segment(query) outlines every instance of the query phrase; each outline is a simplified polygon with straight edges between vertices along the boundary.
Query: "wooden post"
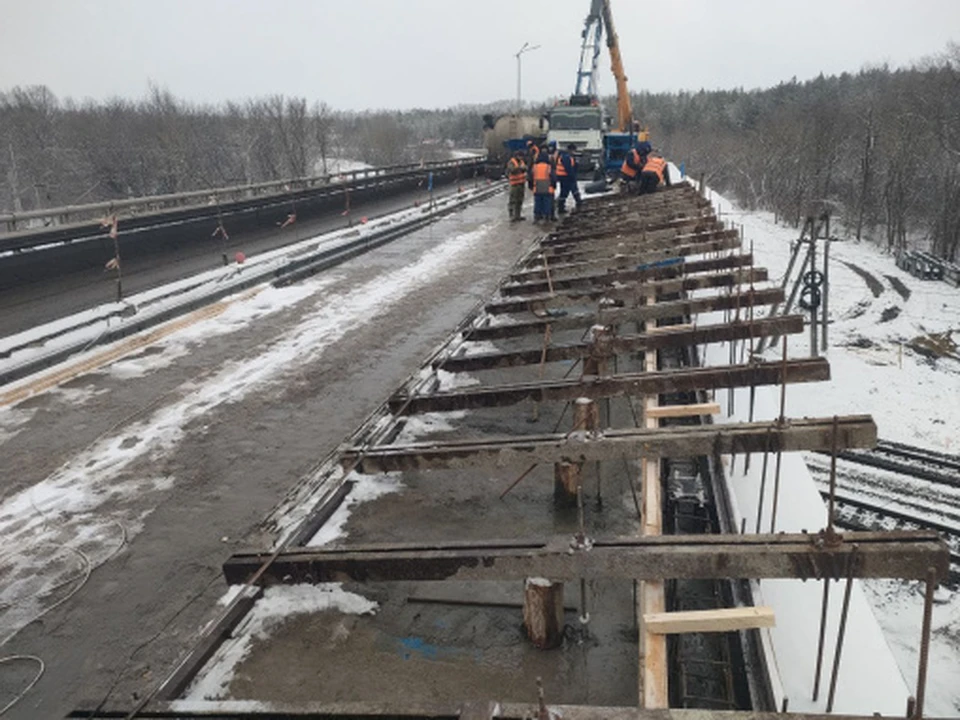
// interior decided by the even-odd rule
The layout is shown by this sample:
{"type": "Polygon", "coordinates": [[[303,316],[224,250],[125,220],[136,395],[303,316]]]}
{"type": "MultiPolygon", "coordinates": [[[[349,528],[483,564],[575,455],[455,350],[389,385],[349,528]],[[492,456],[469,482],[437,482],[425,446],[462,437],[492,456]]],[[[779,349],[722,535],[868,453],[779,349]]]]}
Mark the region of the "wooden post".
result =
{"type": "Polygon", "coordinates": [[[582,482],[581,464],[570,460],[564,460],[554,464],[554,475],[555,479],[554,492],[554,499],[557,504],[566,507],[575,507],[577,503],[578,490],[580,489],[582,482]]]}
{"type": "Polygon", "coordinates": [[[580,397],[573,403],[573,432],[581,432],[595,433],[599,428],[599,409],[594,400],[584,397],[580,397]]]}
{"type": "Polygon", "coordinates": [[[564,623],[563,584],[552,582],[544,578],[528,578],[525,582],[524,592],[523,615],[524,627],[534,646],[540,649],[554,649],[562,644],[564,623]]]}

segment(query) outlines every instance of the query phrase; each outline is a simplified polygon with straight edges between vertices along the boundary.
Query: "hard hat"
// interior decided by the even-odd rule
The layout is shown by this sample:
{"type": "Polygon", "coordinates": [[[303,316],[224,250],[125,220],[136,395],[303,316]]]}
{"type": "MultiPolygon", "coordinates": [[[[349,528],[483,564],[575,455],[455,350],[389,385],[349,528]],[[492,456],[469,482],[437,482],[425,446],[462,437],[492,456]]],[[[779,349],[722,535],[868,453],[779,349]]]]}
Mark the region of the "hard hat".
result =
{"type": "Polygon", "coordinates": [[[554,141],[550,141],[548,144],[551,149],[555,149],[557,147],[557,143],[554,139],[554,141]]]}

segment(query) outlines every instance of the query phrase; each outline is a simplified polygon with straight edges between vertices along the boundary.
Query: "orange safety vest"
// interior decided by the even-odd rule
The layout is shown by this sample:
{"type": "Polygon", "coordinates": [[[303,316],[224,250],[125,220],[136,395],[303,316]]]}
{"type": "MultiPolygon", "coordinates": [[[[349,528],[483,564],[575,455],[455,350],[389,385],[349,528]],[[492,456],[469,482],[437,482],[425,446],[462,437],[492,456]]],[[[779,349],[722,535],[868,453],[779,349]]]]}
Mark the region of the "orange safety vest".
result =
{"type": "MultiPolygon", "coordinates": [[[[567,171],[563,163],[560,155],[558,155],[556,165],[556,173],[558,178],[565,177],[568,175],[567,171]]],[[[576,159],[572,156],[570,156],[571,161],[571,165],[574,169],[576,166],[576,159]]]]}
{"type": "Polygon", "coordinates": [[[512,186],[525,184],[527,166],[520,160],[514,157],[508,161],[507,168],[509,183],[512,186]]]}
{"type": "MultiPolygon", "coordinates": [[[[626,157],[621,168],[621,173],[630,178],[635,178],[638,172],[636,168],[629,165],[626,157]]],[[[633,155],[635,165],[639,165],[640,161],[640,156],[638,151],[635,148],[630,151],[633,155]]]]}
{"type": "Polygon", "coordinates": [[[553,188],[550,182],[552,169],[550,163],[544,162],[538,162],[533,167],[533,176],[534,192],[538,194],[553,193],[553,188]]]}
{"type": "Polygon", "coordinates": [[[666,167],[666,161],[660,157],[650,156],[643,168],[643,172],[654,172],[658,177],[660,182],[663,182],[664,178],[664,174],[666,167]]]}

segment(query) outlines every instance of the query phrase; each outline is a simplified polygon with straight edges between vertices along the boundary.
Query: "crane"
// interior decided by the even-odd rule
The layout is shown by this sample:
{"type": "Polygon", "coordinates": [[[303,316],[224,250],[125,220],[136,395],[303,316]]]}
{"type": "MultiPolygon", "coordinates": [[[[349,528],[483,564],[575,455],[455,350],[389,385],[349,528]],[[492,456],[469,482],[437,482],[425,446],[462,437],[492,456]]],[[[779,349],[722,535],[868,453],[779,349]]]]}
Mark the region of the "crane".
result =
{"type": "Polygon", "coordinates": [[[580,59],[574,97],[585,97],[591,100],[597,98],[597,73],[603,29],[602,13],[604,0],[591,0],[591,9],[584,23],[580,59]]]}
{"type": "MultiPolygon", "coordinates": [[[[627,85],[627,80],[620,51],[618,38],[613,23],[610,0],[599,0],[602,7],[603,22],[607,29],[607,45],[611,63],[611,69],[615,79],[617,88],[617,109],[618,131],[622,133],[632,132],[633,120],[632,108],[627,85]]],[[[598,0],[594,0],[595,6],[598,0]]]]}

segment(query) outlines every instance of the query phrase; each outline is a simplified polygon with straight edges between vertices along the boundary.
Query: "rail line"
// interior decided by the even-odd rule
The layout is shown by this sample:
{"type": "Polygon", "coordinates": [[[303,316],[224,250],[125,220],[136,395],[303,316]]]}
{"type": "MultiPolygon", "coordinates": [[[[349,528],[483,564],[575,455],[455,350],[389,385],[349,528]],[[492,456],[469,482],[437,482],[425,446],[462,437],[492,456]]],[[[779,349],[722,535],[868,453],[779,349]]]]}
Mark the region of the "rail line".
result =
{"type": "Polygon", "coordinates": [[[960,488],[960,456],[937,452],[901,443],[880,440],[875,448],[870,450],[848,450],[838,453],[838,458],[862,465],[868,466],[960,488]]]}

